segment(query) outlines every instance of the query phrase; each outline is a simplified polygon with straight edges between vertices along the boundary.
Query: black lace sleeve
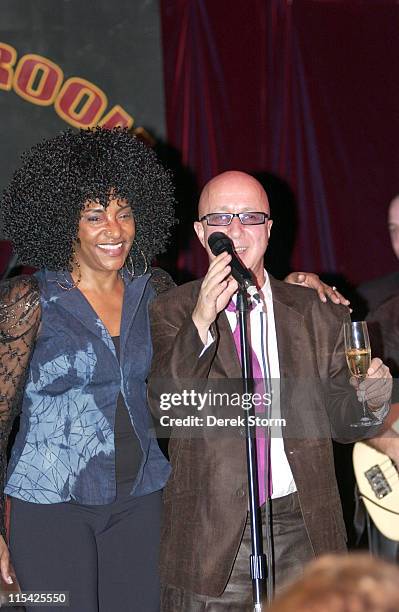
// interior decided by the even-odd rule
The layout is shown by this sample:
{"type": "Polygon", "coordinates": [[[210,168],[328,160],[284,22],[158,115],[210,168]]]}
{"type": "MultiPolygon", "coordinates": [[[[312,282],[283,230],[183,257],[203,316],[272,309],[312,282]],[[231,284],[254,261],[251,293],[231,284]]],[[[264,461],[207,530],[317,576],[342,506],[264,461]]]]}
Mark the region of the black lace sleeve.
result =
{"type": "Polygon", "coordinates": [[[157,295],[172,288],[176,286],[176,285],[171,276],[164,270],[160,268],[155,267],[151,269],[152,276],[151,277],[151,283],[157,295]]]}
{"type": "Polygon", "coordinates": [[[20,409],[20,401],[30,357],[32,352],[40,322],[40,312],[39,289],[35,278],[29,276],[15,278],[0,284],[0,532],[4,537],[4,486],[7,458],[7,444],[12,425],[20,409]]]}

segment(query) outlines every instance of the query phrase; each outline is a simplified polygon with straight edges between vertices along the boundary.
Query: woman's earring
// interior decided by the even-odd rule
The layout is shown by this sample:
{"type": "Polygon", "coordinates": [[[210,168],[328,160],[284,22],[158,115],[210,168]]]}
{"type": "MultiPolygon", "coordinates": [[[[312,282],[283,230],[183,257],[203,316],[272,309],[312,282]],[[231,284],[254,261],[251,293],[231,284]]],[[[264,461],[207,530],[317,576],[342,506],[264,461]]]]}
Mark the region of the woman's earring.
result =
{"type": "Polygon", "coordinates": [[[72,281],[67,278],[64,269],[57,274],[62,274],[63,277],[60,282],[59,280],[56,281],[59,287],[65,291],[69,291],[75,288],[77,288],[81,280],[81,273],[80,264],[77,258],[75,250],[73,248],[72,253],[72,261],[75,265],[77,269],[78,275],[77,281],[75,282],[71,275],[72,281]]]}
{"type": "Polygon", "coordinates": [[[128,257],[127,257],[123,268],[122,269],[122,275],[125,269],[132,280],[133,276],[134,277],[135,270],[134,269],[134,264],[132,256],[130,252],[129,251],[128,257]]]}
{"type": "Polygon", "coordinates": [[[131,254],[131,252],[129,252],[128,256],[125,262],[124,268],[127,272],[131,279],[135,278],[139,278],[145,274],[147,272],[148,268],[148,263],[145,254],[142,249],[138,246],[136,241],[136,245],[141,254],[144,261],[144,269],[142,273],[136,276],[135,275],[135,270],[133,258],[131,254]]]}

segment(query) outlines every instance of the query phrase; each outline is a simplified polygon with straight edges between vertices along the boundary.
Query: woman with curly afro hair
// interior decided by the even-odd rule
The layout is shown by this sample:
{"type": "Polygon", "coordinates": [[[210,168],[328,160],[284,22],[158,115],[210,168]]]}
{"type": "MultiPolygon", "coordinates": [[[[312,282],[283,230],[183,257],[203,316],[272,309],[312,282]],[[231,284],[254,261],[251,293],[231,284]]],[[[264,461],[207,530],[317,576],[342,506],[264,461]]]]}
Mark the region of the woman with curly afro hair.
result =
{"type": "Polygon", "coordinates": [[[32,277],[18,277],[0,285],[0,467],[5,467],[8,436],[16,415],[20,412],[20,422],[4,482],[0,483],[11,502],[8,549],[4,525],[0,537],[0,572],[7,582],[14,581],[10,557],[23,591],[68,591],[70,612],[158,611],[159,607],[158,557],[161,493],[170,469],[153,435],[146,397],[146,382],[152,355],[148,306],[156,294],[172,283],[164,272],[148,267],[153,257],[164,249],[174,221],[174,199],[171,179],[152,151],[124,130],[93,129],[77,132],[67,131],[34,147],[25,154],[1,201],[2,226],[21,262],[39,268],[32,277]]]}

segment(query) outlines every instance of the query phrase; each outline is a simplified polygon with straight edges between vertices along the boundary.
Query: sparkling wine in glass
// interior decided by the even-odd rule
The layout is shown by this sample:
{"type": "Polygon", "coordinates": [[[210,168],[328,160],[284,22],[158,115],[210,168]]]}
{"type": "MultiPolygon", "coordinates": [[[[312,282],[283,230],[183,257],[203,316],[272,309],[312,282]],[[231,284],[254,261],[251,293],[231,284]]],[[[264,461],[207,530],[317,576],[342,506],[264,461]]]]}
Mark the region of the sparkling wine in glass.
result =
{"type": "Polygon", "coordinates": [[[371,353],[370,349],[364,348],[350,348],[346,350],[346,357],[348,366],[353,376],[361,380],[365,378],[369,367],[371,362],[371,353]]]}
{"type": "MultiPolygon", "coordinates": [[[[367,324],[365,321],[359,321],[357,322],[346,322],[344,325],[344,330],[345,350],[348,367],[352,375],[357,378],[360,382],[366,378],[367,372],[371,362],[371,352],[367,324]]],[[[359,422],[353,423],[350,426],[357,427],[367,427],[383,423],[373,415],[368,409],[364,400],[362,402],[363,414],[359,422]]]]}

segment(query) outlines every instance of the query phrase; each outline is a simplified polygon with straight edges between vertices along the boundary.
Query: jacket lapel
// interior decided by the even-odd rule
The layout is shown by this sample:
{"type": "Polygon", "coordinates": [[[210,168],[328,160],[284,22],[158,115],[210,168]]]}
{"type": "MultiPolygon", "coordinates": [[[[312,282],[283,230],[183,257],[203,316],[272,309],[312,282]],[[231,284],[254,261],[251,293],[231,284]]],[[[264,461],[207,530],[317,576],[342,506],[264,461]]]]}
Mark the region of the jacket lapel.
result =
{"type": "MultiPolygon", "coordinates": [[[[241,377],[241,367],[236,348],[233,336],[226,314],[223,310],[217,317],[215,324],[217,336],[215,340],[218,344],[216,355],[212,368],[214,378],[219,378],[224,377],[236,379],[241,377]]],[[[191,295],[192,309],[193,310],[197,301],[203,279],[201,278],[193,283],[193,290],[191,295]]]]}
{"type": "Polygon", "coordinates": [[[225,312],[224,311],[219,314],[216,325],[219,333],[219,345],[217,355],[217,362],[221,371],[224,371],[226,377],[236,379],[241,377],[241,367],[236,348],[232,331],[225,312]]]}
{"type": "Polygon", "coordinates": [[[75,318],[91,332],[103,340],[105,335],[109,336],[108,332],[90,304],[78,288],[73,288],[69,290],[64,289],[57,283],[61,283],[66,286],[72,283],[72,279],[68,271],[60,277],[59,273],[51,271],[44,271],[37,274],[38,279],[43,288],[42,294],[44,301],[43,308],[50,302],[55,302],[57,306],[62,308],[75,318]]]}
{"type": "Polygon", "coordinates": [[[296,375],[298,368],[297,364],[301,354],[301,340],[303,332],[303,315],[298,311],[292,296],[289,285],[270,277],[271,286],[272,290],[274,314],[280,370],[280,377],[285,378],[292,377],[296,375]]]}
{"type": "Polygon", "coordinates": [[[304,318],[297,308],[289,285],[275,280],[271,279],[273,303],[280,371],[280,406],[281,416],[286,419],[286,426],[283,431],[285,449],[294,477],[297,482],[298,475],[290,453],[294,447],[288,439],[295,439],[298,435],[303,436],[306,429],[307,387],[306,383],[309,372],[305,360],[300,357],[307,348],[306,338],[304,338],[304,318]],[[297,406],[301,406],[301,411],[297,410],[297,406]]]}
{"type": "Polygon", "coordinates": [[[121,338],[121,355],[131,326],[136,315],[151,275],[150,273],[149,273],[125,283],[125,293],[122,314],[121,328],[120,332],[121,338]]]}

